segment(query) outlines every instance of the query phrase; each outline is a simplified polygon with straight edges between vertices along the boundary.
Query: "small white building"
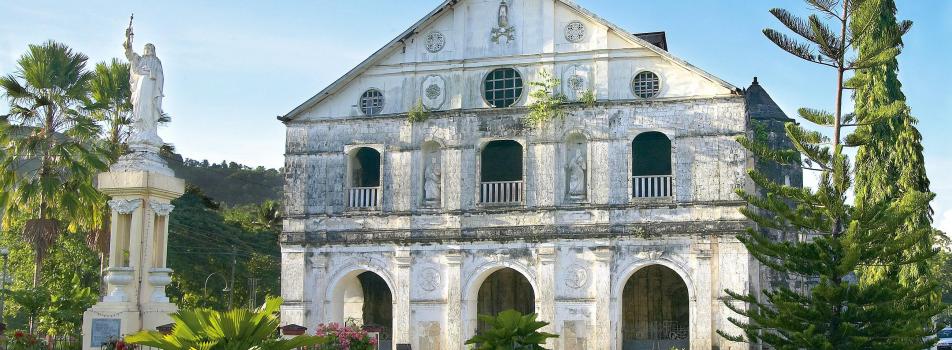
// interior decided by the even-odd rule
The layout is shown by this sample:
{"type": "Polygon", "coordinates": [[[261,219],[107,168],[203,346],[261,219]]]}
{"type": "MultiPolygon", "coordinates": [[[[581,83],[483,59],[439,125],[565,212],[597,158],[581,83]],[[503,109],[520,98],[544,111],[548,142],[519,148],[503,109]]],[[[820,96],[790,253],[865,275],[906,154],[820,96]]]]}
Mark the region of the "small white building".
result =
{"type": "Polygon", "coordinates": [[[727,342],[714,331],[737,332],[727,317],[739,317],[724,306],[725,289],[757,293],[769,280],[735,236],[754,225],[737,211],[745,205],[734,190],[752,187],[745,170],[757,164],[779,179],[801,184],[800,169],[771,168],[757,162],[734,139],[743,134],[764,136],[777,145],[786,144],[781,125],[787,119],[758,83],[741,90],[667,53],[664,33],[631,34],[567,0],[448,0],[361,64],[279,120],[287,124],[285,216],[282,240],[282,322],[314,328],[321,323],[353,321],[381,330],[386,345],[411,344],[414,350],[456,350],[481,327],[475,316],[510,309],[537,313],[559,337],[548,344],[553,349],[747,349],[749,345],[727,342]],[[562,80],[559,88],[571,102],[563,106],[566,116],[532,129],[524,125],[532,82],[541,80],[544,71],[562,80]],[[423,112],[426,121],[409,122],[409,111],[423,112]]]}

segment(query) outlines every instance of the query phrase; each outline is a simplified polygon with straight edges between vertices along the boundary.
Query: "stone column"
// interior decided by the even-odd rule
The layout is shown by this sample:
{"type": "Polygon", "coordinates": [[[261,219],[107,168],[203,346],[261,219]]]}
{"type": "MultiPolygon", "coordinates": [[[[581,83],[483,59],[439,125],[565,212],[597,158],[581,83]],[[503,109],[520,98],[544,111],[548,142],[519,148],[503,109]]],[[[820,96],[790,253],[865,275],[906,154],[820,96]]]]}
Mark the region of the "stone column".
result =
{"type": "Polygon", "coordinates": [[[462,290],[461,271],[462,255],[460,249],[449,249],[444,256],[444,262],[446,265],[447,308],[446,306],[446,342],[448,350],[462,349],[465,339],[461,339],[463,323],[462,320],[462,290]]]}
{"type": "MultiPolygon", "coordinates": [[[[537,273],[537,284],[539,290],[535,291],[537,302],[537,313],[541,321],[549,322],[549,324],[540,330],[546,332],[555,333],[555,324],[558,320],[555,319],[555,272],[556,248],[551,245],[543,245],[539,247],[537,273]]],[[[557,341],[554,339],[548,339],[545,346],[550,349],[555,348],[557,341]]]]}
{"type": "Polygon", "coordinates": [[[99,174],[97,183],[100,191],[112,197],[109,203],[112,211],[111,234],[109,261],[105,279],[109,291],[103,300],[86,311],[83,317],[83,349],[99,349],[99,342],[110,336],[124,336],[143,330],[153,330],[157,327],[171,322],[169,315],[177,310],[176,306],[170,303],[165,294],[165,286],[171,282],[171,270],[166,268],[166,262],[169,216],[174,207],[169,202],[184,193],[184,181],[175,177],[166,169],[145,168],[141,170],[128,166],[114,167],[110,172],[99,174]]]}
{"type": "Polygon", "coordinates": [[[311,269],[311,275],[312,279],[305,285],[314,292],[311,299],[310,310],[306,319],[307,324],[301,324],[314,330],[317,324],[330,322],[326,314],[326,306],[323,301],[327,298],[324,294],[328,283],[326,273],[328,258],[323,254],[316,253],[310,257],[311,269]]]}
{"type": "Polygon", "coordinates": [[[711,261],[711,241],[705,238],[696,241],[693,245],[692,250],[697,262],[697,270],[692,277],[695,283],[693,287],[696,294],[690,302],[691,306],[690,313],[691,324],[690,333],[691,350],[712,349],[712,337],[716,336],[713,327],[713,303],[718,302],[713,296],[718,292],[713,284],[712,276],[716,273],[713,269],[711,261]]]}
{"type": "Polygon", "coordinates": [[[393,293],[394,301],[393,340],[394,344],[410,344],[410,338],[410,267],[412,260],[409,250],[404,248],[398,248],[394,255],[396,270],[395,279],[396,289],[393,293]]]}
{"type": "Polygon", "coordinates": [[[305,316],[306,304],[304,283],[308,272],[306,268],[306,253],[301,248],[293,249],[283,248],[281,261],[282,265],[281,274],[281,295],[283,299],[283,303],[281,306],[281,321],[282,325],[295,324],[308,327],[312,330],[314,326],[305,324],[305,316]]]}
{"type": "Polygon", "coordinates": [[[591,350],[602,349],[615,349],[616,335],[614,334],[611,322],[611,309],[612,292],[611,287],[613,250],[609,247],[605,246],[596,248],[595,253],[595,261],[592,268],[592,274],[596,304],[595,319],[595,327],[590,348],[591,350]]]}

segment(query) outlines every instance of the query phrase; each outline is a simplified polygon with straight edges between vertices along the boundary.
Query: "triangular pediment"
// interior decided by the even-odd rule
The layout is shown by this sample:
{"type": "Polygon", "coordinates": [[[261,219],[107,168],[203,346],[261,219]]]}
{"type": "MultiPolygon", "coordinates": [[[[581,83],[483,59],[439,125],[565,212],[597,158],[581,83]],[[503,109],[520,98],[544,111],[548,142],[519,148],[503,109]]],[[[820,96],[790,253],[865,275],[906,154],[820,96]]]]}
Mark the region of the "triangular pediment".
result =
{"type": "MultiPolygon", "coordinates": [[[[634,74],[637,69],[670,69],[678,85],[677,95],[696,90],[698,95],[731,94],[737,88],[697,68],[640,38],[623,30],[568,0],[447,0],[366,60],[322,91],[280,119],[288,121],[306,113],[313,118],[343,117],[359,114],[356,106],[361,93],[369,88],[382,91],[388,103],[384,106],[384,114],[405,112],[420,95],[415,87],[428,76],[439,75],[450,93],[458,94],[456,104],[440,105],[440,109],[482,108],[478,92],[462,91],[459,85],[479,85],[471,76],[442,73],[452,71],[477,71],[500,66],[526,67],[536,73],[538,69],[528,67],[541,65],[561,76],[566,69],[582,70],[595,81],[599,72],[612,71],[603,80],[634,74]],[[620,62],[641,59],[641,63],[623,67],[620,62]],[[570,67],[565,62],[579,62],[570,67]]],[[[624,82],[599,81],[592,88],[618,89],[624,82]]],[[[598,92],[607,99],[624,99],[625,94],[611,91],[598,92]]]]}

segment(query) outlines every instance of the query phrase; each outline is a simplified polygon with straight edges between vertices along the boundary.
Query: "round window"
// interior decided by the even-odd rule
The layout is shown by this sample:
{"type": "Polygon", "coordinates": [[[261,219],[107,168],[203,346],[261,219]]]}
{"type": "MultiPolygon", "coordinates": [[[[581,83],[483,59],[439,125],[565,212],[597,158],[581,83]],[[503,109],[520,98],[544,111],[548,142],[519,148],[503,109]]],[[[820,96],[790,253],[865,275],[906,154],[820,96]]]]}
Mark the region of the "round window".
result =
{"type": "Polygon", "coordinates": [[[384,98],[383,93],[376,89],[370,89],[363,93],[360,99],[359,104],[361,112],[365,115],[376,115],[381,113],[384,105],[384,98]]]}
{"type": "Polygon", "coordinates": [[[501,68],[492,71],[487,76],[484,83],[484,96],[487,103],[495,108],[509,107],[519,100],[523,91],[523,82],[521,76],[515,69],[509,68],[501,68]]]}
{"type": "Polygon", "coordinates": [[[655,73],[648,71],[644,71],[637,74],[632,81],[632,88],[634,95],[640,98],[652,98],[657,96],[660,91],[660,79],[655,73]]]}

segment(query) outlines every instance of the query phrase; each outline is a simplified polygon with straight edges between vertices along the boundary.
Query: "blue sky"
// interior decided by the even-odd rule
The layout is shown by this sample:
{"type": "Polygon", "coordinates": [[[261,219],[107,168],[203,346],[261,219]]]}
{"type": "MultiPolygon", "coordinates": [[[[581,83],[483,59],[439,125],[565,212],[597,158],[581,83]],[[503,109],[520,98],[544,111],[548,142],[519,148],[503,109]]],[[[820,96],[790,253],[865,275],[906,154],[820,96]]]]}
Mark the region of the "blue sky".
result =
{"type": "MultiPolygon", "coordinates": [[[[136,13],[136,50],[147,42],[153,42],[164,65],[166,80],[165,110],[173,116],[173,122],[159,133],[187,157],[215,161],[226,160],[271,167],[283,166],[284,128],[274,117],[285,113],[336,79],[434,8],[442,0],[254,1],[203,2],[193,1],[87,1],[0,0],[0,74],[14,72],[16,59],[31,44],[53,38],[89,55],[93,62],[122,56],[121,43],[130,12],[136,13]]],[[[833,105],[833,72],[801,62],[780,51],[762,36],[761,29],[780,25],[766,11],[775,6],[802,12],[806,9],[800,0],[725,0],[677,1],[576,0],[581,5],[632,32],[667,31],[670,52],[740,87],[747,86],[755,75],[790,116],[801,106],[828,108],[833,105]]],[[[952,74],[950,38],[952,34],[952,0],[899,0],[900,17],[916,22],[912,31],[905,39],[906,47],[900,59],[903,87],[924,136],[927,165],[937,199],[934,203],[937,225],[952,231],[952,178],[944,177],[952,173],[952,137],[947,136],[952,108],[952,91],[947,87],[952,74]]]]}

